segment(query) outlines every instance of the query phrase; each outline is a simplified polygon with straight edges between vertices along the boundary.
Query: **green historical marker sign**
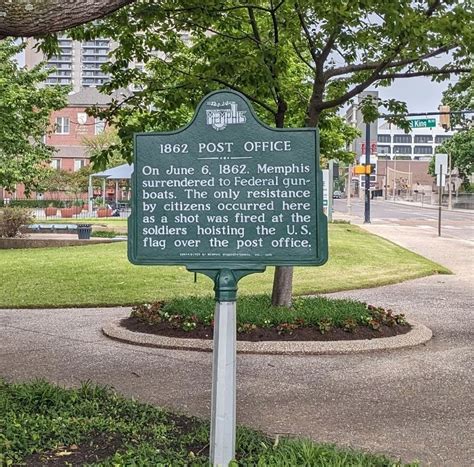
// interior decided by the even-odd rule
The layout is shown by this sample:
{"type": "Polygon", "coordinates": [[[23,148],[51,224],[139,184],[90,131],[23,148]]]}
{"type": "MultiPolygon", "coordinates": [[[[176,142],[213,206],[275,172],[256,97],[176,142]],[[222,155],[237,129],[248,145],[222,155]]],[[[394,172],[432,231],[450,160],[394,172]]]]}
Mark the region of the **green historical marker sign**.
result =
{"type": "Polygon", "coordinates": [[[256,117],[249,103],[241,94],[231,91],[219,91],[210,94],[202,100],[191,123],[181,130],[161,133],[140,133],[135,135],[135,162],[132,180],[132,209],[129,228],[129,260],[135,264],[183,264],[192,268],[234,269],[270,265],[322,265],[327,259],[327,219],[323,213],[322,178],[319,162],[319,145],[317,129],[275,129],[262,124],[256,117]]]}
{"type": "Polygon", "coordinates": [[[416,119],[410,120],[410,126],[413,128],[432,128],[436,127],[436,119],[432,118],[428,118],[426,119],[416,119]]]}
{"type": "Polygon", "coordinates": [[[131,263],[152,265],[169,264],[183,264],[190,270],[205,274],[214,280],[216,295],[216,305],[214,319],[213,375],[211,409],[210,460],[212,465],[228,465],[235,455],[236,371],[236,294],[239,279],[251,273],[264,271],[267,265],[322,265],[327,259],[327,219],[323,213],[322,174],[319,168],[319,145],[317,129],[276,129],[268,127],[257,120],[249,103],[242,95],[231,91],[219,91],[206,96],[201,102],[191,123],[181,130],[164,133],[144,133],[135,135],[135,162],[132,180],[132,211],[129,221],[128,255],[131,263]]]}

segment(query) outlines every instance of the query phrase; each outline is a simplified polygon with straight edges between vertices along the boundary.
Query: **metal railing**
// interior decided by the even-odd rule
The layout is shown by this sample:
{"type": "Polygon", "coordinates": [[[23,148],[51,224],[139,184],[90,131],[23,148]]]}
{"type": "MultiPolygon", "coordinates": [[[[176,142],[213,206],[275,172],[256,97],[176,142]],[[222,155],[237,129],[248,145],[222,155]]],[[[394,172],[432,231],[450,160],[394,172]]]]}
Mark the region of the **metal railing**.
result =
{"type": "Polygon", "coordinates": [[[88,219],[94,219],[127,218],[130,214],[130,208],[128,202],[109,202],[106,206],[94,205],[90,211],[87,201],[82,200],[47,200],[17,199],[6,199],[0,199],[0,207],[7,206],[25,208],[30,210],[36,221],[60,221],[68,220],[72,222],[82,222],[88,219]]]}

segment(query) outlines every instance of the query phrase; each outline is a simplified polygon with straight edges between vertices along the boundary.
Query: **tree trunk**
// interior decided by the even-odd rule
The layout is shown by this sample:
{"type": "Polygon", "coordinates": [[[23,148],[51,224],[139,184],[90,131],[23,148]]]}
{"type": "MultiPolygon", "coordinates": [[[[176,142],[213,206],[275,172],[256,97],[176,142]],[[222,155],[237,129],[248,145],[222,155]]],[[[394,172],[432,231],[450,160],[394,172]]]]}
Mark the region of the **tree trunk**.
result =
{"type": "MultiPolygon", "coordinates": [[[[287,267],[277,266],[275,269],[272,294],[272,305],[277,306],[290,307],[292,302],[293,272],[293,267],[287,267]]],[[[284,128],[284,120],[287,109],[287,104],[282,99],[278,103],[278,109],[275,118],[275,123],[277,128],[284,128]]]]}
{"type": "Polygon", "coordinates": [[[50,33],[61,31],[105,16],[122,7],[136,0],[25,0],[21,1],[0,0],[0,38],[7,36],[17,37],[40,36],[50,33]]]}
{"type": "MultiPolygon", "coordinates": [[[[287,267],[277,266],[275,269],[272,294],[272,305],[277,306],[290,307],[292,303],[293,273],[293,267],[287,267]]],[[[308,107],[306,123],[306,127],[316,127],[319,121],[320,112],[317,106],[318,102],[322,100],[323,90],[322,92],[321,86],[314,86],[313,90],[313,94],[308,107]]],[[[283,128],[284,124],[284,119],[287,107],[285,102],[280,102],[278,106],[278,111],[275,117],[275,123],[278,128],[283,128]]]]}
{"type": "Polygon", "coordinates": [[[292,301],[293,272],[293,266],[277,266],[275,269],[273,285],[272,296],[272,305],[274,306],[291,307],[292,301]]]}

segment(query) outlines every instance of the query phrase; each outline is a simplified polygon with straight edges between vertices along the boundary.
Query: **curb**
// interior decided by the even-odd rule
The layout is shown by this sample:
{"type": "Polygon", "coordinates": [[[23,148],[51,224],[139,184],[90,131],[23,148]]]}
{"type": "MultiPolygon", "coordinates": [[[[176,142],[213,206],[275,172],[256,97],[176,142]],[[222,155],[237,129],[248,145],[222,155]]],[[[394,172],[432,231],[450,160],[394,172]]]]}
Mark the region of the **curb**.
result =
{"type": "MultiPolygon", "coordinates": [[[[390,350],[411,347],[428,342],[432,337],[432,331],[424,325],[411,322],[412,328],[408,333],[397,336],[367,340],[331,341],[318,342],[314,341],[267,341],[257,342],[237,341],[237,353],[246,354],[270,354],[293,355],[333,355],[358,353],[383,350],[390,350]]],[[[102,331],[104,335],[115,340],[129,344],[166,349],[212,352],[213,346],[213,340],[178,338],[174,338],[130,331],[120,326],[122,318],[113,321],[103,326],[102,331]]]]}

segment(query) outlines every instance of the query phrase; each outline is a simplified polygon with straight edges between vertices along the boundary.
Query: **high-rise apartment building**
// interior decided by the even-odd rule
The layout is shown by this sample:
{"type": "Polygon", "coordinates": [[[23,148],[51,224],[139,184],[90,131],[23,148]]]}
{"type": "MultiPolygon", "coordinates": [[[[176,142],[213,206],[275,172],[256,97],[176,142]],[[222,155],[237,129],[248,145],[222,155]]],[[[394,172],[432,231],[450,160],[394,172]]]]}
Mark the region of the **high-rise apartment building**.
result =
{"type": "Polygon", "coordinates": [[[35,42],[30,40],[25,51],[25,66],[32,67],[43,61],[47,61],[47,68],[53,69],[45,84],[48,85],[62,85],[71,86],[73,92],[77,92],[84,88],[100,86],[106,82],[108,78],[107,74],[101,70],[101,66],[110,60],[109,53],[116,45],[111,39],[101,38],[83,42],[75,41],[67,37],[61,36],[58,41],[59,49],[59,53],[47,59],[42,53],[35,48],[35,42]]]}

